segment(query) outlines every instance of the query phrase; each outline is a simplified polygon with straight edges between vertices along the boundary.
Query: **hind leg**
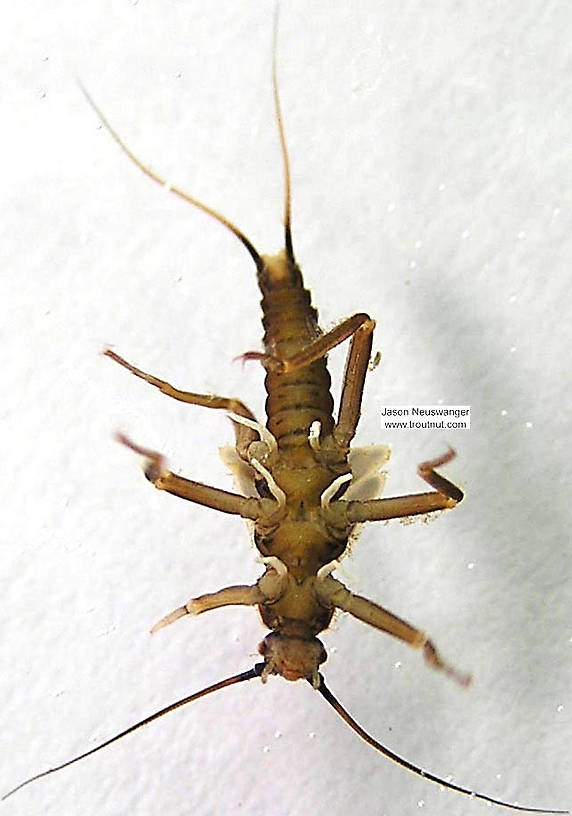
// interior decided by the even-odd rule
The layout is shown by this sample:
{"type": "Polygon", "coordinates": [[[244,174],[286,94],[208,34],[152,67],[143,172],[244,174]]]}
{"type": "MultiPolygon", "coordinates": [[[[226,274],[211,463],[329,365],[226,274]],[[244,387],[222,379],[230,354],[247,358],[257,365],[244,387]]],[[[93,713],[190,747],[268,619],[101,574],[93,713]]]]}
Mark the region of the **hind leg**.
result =
{"type": "MultiPolygon", "coordinates": [[[[136,376],[142,379],[157,388],[164,394],[181,402],[224,411],[242,416],[249,420],[256,421],[251,411],[239,399],[211,395],[199,394],[178,389],[167,382],[145,372],[134,366],[110,349],[105,349],[103,354],[116,362],[136,376]]],[[[233,421],[237,450],[240,457],[248,462],[247,451],[251,442],[256,441],[259,437],[257,431],[240,423],[233,421]]]]}

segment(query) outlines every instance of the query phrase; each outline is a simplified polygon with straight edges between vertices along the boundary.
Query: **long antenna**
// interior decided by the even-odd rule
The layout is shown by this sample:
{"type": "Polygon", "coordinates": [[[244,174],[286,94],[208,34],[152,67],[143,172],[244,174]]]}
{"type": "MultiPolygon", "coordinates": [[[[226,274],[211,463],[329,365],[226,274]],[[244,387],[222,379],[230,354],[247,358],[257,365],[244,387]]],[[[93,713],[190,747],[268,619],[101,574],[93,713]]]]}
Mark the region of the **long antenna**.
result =
{"type": "Polygon", "coordinates": [[[55,767],[42,772],[27,779],[2,796],[1,801],[6,799],[29,784],[65,768],[97,752],[168,713],[223,688],[256,678],[261,675],[264,664],[259,663],[249,670],[222,680],[169,705],[131,726],[95,747],[55,767]]]}
{"type": "Polygon", "coordinates": [[[322,675],[320,674],[320,683],[317,689],[338,714],[361,738],[375,749],[394,762],[421,777],[449,789],[468,796],[474,799],[479,799],[495,805],[516,811],[528,813],[563,814],[569,814],[570,810],[564,810],[528,807],[513,804],[455,784],[439,777],[415,765],[406,759],[395,753],[379,742],[361,727],[357,722],[341,704],[327,687],[322,675]]]}
{"type": "Polygon", "coordinates": [[[180,188],[170,184],[139,159],[125,143],[111,125],[81,82],[78,80],[79,86],[89,104],[95,112],[103,125],[127,157],[147,176],[170,192],[196,207],[215,219],[233,233],[243,244],[253,259],[259,271],[263,268],[262,258],[251,242],[239,228],[223,215],[180,188]]]}
{"type": "Polygon", "coordinates": [[[272,54],[272,82],[275,113],[279,136],[284,176],[284,215],[285,247],[288,258],[293,264],[295,263],[291,231],[291,182],[289,160],[282,115],[279,95],[277,73],[277,47],[279,12],[279,3],[276,1],[274,16],[272,54]]]}

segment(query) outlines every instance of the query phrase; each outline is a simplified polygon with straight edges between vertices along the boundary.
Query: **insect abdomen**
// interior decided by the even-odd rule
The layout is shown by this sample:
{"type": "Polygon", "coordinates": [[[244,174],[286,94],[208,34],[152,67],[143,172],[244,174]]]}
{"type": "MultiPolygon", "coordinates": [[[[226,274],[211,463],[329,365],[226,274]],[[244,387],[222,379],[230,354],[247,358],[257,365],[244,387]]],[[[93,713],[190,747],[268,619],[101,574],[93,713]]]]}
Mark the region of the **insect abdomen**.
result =
{"type": "MultiPolygon", "coordinates": [[[[273,371],[270,366],[265,379],[267,395],[266,408],[268,428],[277,440],[280,449],[307,444],[310,426],[316,421],[320,422],[322,433],[330,433],[333,427],[333,401],[330,391],[331,379],[326,367],[325,359],[321,359],[286,373],[273,371]]],[[[309,292],[303,288],[285,287],[265,292],[262,301],[265,351],[274,359],[287,360],[312,343],[320,334],[316,311],[311,305],[309,292]]]]}

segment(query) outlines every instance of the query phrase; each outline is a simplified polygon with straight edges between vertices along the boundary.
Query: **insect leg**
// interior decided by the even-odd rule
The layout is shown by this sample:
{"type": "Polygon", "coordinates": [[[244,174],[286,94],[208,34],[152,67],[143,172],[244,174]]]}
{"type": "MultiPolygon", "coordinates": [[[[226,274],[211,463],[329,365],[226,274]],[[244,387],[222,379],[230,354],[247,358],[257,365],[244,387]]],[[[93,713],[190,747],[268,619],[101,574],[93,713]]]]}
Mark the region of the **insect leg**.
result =
{"type": "Polygon", "coordinates": [[[316,591],[322,601],[328,605],[333,606],[349,613],[360,620],[376,628],[386,632],[403,641],[414,648],[423,648],[424,658],[431,667],[441,671],[454,679],[461,685],[465,686],[469,684],[471,679],[470,675],[460,673],[442,659],[432,642],[427,638],[426,634],[377,604],[361,596],[354,594],[340,582],[330,576],[326,576],[316,584],[316,591]]]}
{"type": "Polygon", "coordinates": [[[347,520],[351,523],[398,518],[428,513],[453,507],[463,499],[464,494],[455,484],[437,472],[436,468],[451,461],[455,455],[454,449],[450,448],[447,452],[441,456],[418,465],[418,474],[429,484],[434,487],[437,492],[431,492],[363,501],[347,501],[347,520]]]}
{"type": "MultiPolygon", "coordinates": [[[[251,411],[238,399],[211,395],[199,394],[178,389],[166,382],[137,368],[110,349],[105,349],[103,354],[121,365],[133,374],[159,389],[162,393],[179,401],[204,407],[222,410],[242,416],[252,421],[256,421],[251,411]]],[[[233,422],[236,440],[236,446],[239,456],[247,461],[247,451],[250,443],[258,439],[258,433],[251,428],[237,422],[233,422]]]]}
{"type": "Polygon", "coordinates": [[[151,634],[186,615],[197,615],[207,611],[229,605],[244,605],[251,606],[276,602],[282,595],[286,588],[288,581],[286,568],[276,559],[271,557],[264,560],[267,565],[267,570],[254,586],[240,585],[226,587],[214,593],[208,593],[192,599],[185,604],[167,615],[151,628],[151,634]]]}
{"type": "Polygon", "coordinates": [[[447,451],[439,457],[421,463],[418,467],[418,473],[421,477],[425,481],[433,487],[441,494],[458,503],[463,499],[464,495],[462,491],[452,482],[436,472],[435,468],[439,467],[448,463],[454,459],[457,453],[450,446],[447,451]]]}
{"type": "Polygon", "coordinates": [[[360,325],[352,337],[344,374],[338,419],[333,431],[334,438],[338,444],[345,448],[349,447],[351,441],[354,437],[359,419],[364,386],[369,364],[373,339],[374,321],[368,320],[360,325]]]}
{"type": "Polygon", "coordinates": [[[333,432],[335,441],[343,448],[348,448],[355,433],[360,414],[364,383],[370,359],[373,331],[376,323],[365,313],[358,313],[345,320],[333,329],[315,340],[293,356],[286,359],[279,360],[269,355],[253,351],[240,356],[244,359],[260,359],[269,369],[286,373],[308,365],[323,357],[336,346],[351,337],[351,343],[347,359],[338,420],[333,432]]]}
{"type": "Polygon", "coordinates": [[[165,460],[162,454],[138,445],[122,434],[117,434],[117,440],[146,459],[145,476],[158,490],[163,490],[179,497],[226,513],[238,515],[246,519],[257,520],[272,513],[277,503],[269,499],[250,498],[184,478],[173,473],[166,468],[165,460]]]}
{"type": "Polygon", "coordinates": [[[265,602],[266,598],[257,585],[250,586],[242,585],[237,585],[224,588],[214,593],[209,593],[190,600],[184,605],[176,609],[164,617],[153,626],[151,630],[152,634],[186,615],[197,615],[209,610],[229,605],[242,605],[251,606],[260,604],[265,602]]]}
{"type": "MultiPolygon", "coordinates": [[[[287,373],[306,366],[322,358],[332,349],[359,331],[366,335],[371,335],[376,324],[366,313],[358,313],[343,321],[327,333],[322,335],[291,357],[275,361],[276,368],[282,373],[287,373]]],[[[269,367],[272,368],[272,358],[267,358],[270,360],[269,367]]]]}

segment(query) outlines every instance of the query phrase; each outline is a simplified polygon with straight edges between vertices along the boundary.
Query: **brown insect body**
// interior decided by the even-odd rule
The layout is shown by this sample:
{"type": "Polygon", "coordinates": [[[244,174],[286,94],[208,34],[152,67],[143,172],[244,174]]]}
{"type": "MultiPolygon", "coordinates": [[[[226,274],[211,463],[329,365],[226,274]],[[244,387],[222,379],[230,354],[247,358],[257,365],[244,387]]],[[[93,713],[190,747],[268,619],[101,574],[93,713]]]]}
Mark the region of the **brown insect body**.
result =
{"type": "MultiPolygon", "coordinates": [[[[257,258],[259,284],[263,297],[264,354],[249,352],[243,357],[261,360],[266,369],[266,428],[272,442],[245,441],[237,431],[237,453],[246,466],[257,465],[249,474],[261,499],[278,501],[268,516],[263,513],[254,518],[254,542],[269,566],[258,587],[265,599],[258,606],[263,622],[273,631],[258,647],[265,660],[263,679],[273,672],[291,680],[309,678],[318,686],[318,667],[326,658],[326,652],[316,635],[329,625],[335,608],[334,596],[345,589],[328,577],[332,566],[344,552],[354,525],[343,506],[329,500],[341,498],[353,476],[349,460],[350,446],[359,417],[365,365],[369,358],[374,322],[365,314],[358,314],[329,333],[326,349],[353,333],[354,339],[346,371],[346,386],[350,389],[349,418],[340,411],[340,420],[335,424],[328,368],[320,343],[323,337],[309,291],[304,288],[302,274],[293,256],[287,208],[285,249],[276,255],[257,258]]],[[[416,646],[427,640],[416,631],[408,639],[416,646]]],[[[365,600],[373,624],[379,608],[365,600]]],[[[199,599],[195,599],[193,611],[201,611],[199,599]]],[[[426,655],[435,653],[432,645],[426,655]]]]}
{"type": "MultiPolygon", "coordinates": [[[[284,251],[274,256],[262,256],[263,266],[257,277],[261,291],[264,333],[263,340],[267,370],[265,381],[267,428],[276,441],[276,449],[265,456],[262,462],[284,494],[284,504],[273,522],[257,521],[254,526],[254,541],[262,556],[276,558],[285,565],[288,577],[283,581],[282,594],[276,601],[259,604],[259,610],[264,624],[273,631],[260,645],[259,649],[271,670],[290,680],[315,675],[318,665],[326,659],[325,649],[315,636],[329,625],[334,611],[321,603],[315,589],[316,575],[319,569],[342,554],[347,544],[347,531],[333,529],[322,516],[320,498],[332,481],[350,470],[347,460],[348,449],[335,444],[332,438],[334,402],[330,392],[331,381],[324,357],[294,372],[281,371],[279,361],[292,357],[314,342],[321,334],[309,291],[304,288],[302,274],[294,259],[284,251]],[[322,451],[310,446],[310,428],[316,422],[320,423],[322,451]]],[[[260,496],[270,498],[267,482],[259,477],[255,482],[260,496]]]]}
{"type": "MultiPolygon", "coordinates": [[[[254,540],[267,570],[256,585],[230,587],[193,599],[158,622],[153,632],[187,614],[197,614],[229,604],[256,605],[272,633],[259,647],[265,659],[262,679],[275,672],[291,680],[304,678],[319,686],[318,667],[327,654],[315,636],[329,625],[336,607],[423,650],[427,662],[467,685],[469,679],[444,663],[425,634],[371,601],[354,595],[330,576],[356,523],[428,513],[453,507],[463,498],[463,492],[434,469],[452,460],[454,451],[419,466],[419,474],[434,489],[428,493],[385,499],[377,498],[384,481],[378,471],[390,454],[385,446],[372,447],[365,453],[349,449],[358,424],[365,379],[369,367],[374,323],[367,314],[357,313],[323,334],[292,248],[289,164],[274,67],[273,90],[285,177],[284,249],[274,256],[260,254],[243,232],[225,217],[181,189],[168,185],[169,190],[219,221],[241,241],[255,262],[262,301],[265,351],[244,353],[243,360],[259,360],[266,369],[266,427],[262,426],[247,407],[237,399],[182,391],[134,366],[109,349],[105,354],[167,395],[184,402],[227,411],[234,426],[236,443],[234,455],[226,455],[243,493],[232,493],[175,475],[166,466],[163,456],[120,435],[120,441],[146,458],[146,477],[158,488],[185,499],[251,520],[254,526],[254,540]],[[346,340],[350,341],[340,405],[336,420],[326,361],[327,352],[346,340]]],[[[167,184],[129,150],[86,94],[111,134],[131,160],[156,183],[167,184]]]]}
{"type": "MultiPolygon", "coordinates": [[[[294,468],[311,466],[315,459],[308,441],[310,425],[316,420],[320,422],[324,435],[329,435],[334,427],[333,413],[334,403],[329,389],[331,382],[324,358],[312,363],[301,372],[274,371],[270,365],[265,381],[268,397],[266,403],[267,427],[276,439],[283,456],[294,468]]],[[[263,297],[261,304],[265,332],[263,342],[266,354],[272,359],[285,360],[306,348],[320,336],[316,310],[311,306],[311,293],[304,288],[301,271],[292,259],[283,252],[275,256],[263,256],[265,268],[258,278],[263,297]]]]}
{"type": "MultiPolygon", "coordinates": [[[[328,656],[317,635],[329,625],[337,608],[417,648],[422,648],[426,662],[466,687],[471,677],[458,672],[441,658],[431,640],[421,631],[375,603],[353,593],[331,576],[357,523],[425,514],[454,507],[464,497],[461,490],[435,470],[455,457],[453,450],[418,467],[418,474],[432,487],[432,491],[393,498],[377,498],[384,481],[378,470],[390,454],[385,446],[351,450],[360,414],[363,389],[370,361],[374,323],[366,313],[355,314],[324,334],[293,252],[290,224],[290,186],[288,161],[274,68],[273,79],[275,106],[285,171],[284,249],[274,256],[261,255],[242,232],[224,216],[178,188],[169,186],[170,191],[214,217],[239,238],[256,263],[264,325],[263,352],[247,352],[242,359],[259,360],[266,369],[266,426],[262,425],[239,399],[183,391],[139,369],[108,348],[105,354],[167,395],[187,403],[227,411],[235,429],[235,449],[223,456],[234,472],[241,493],[232,493],[178,476],[168,469],[163,456],[118,434],[119,441],[146,458],[145,476],[158,488],[195,503],[240,516],[253,522],[254,540],[267,570],[253,586],[231,586],[194,598],[164,617],[153,628],[153,632],[188,614],[198,614],[227,605],[255,605],[270,632],[258,646],[265,662],[166,707],[80,756],[25,781],[7,795],[29,783],[82,759],[168,712],[229,685],[260,676],[264,682],[271,673],[289,680],[307,679],[362,738],[387,757],[424,778],[461,793],[518,811],[564,813],[514,805],[454,784],[416,766],[391,751],[365,732],[332,695],[318,669],[328,656]],[[350,342],[339,409],[336,419],[325,355],[348,338],[350,342]]],[[[124,144],[86,93],[88,100],[123,151],[147,175],[164,186],[164,180],[136,158],[124,144]]]]}
{"type": "MultiPolygon", "coordinates": [[[[320,603],[315,591],[315,581],[318,570],[342,554],[347,544],[346,530],[333,530],[321,516],[320,497],[333,479],[348,472],[347,450],[331,443],[327,452],[313,450],[309,442],[311,425],[320,422],[322,440],[330,441],[334,423],[329,371],[323,358],[312,363],[301,371],[289,372],[274,371],[270,365],[265,378],[267,427],[277,441],[276,462],[269,463],[271,472],[286,498],[280,521],[268,531],[255,524],[254,540],[262,555],[278,557],[286,566],[290,577],[284,594],[274,604],[260,604],[259,609],[264,624],[274,631],[259,646],[260,651],[276,672],[290,680],[311,675],[326,658],[325,649],[315,636],[329,625],[334,612],[320,603]]],[[[258,278],[263,297],[262,302],[265,353],[272,359],[287,359],[315,341],[321,335],[309,291],[303,288],[302,274],[295,262],[283,252],[273,257],[263,257],[266,266],[258,278]]]]}

